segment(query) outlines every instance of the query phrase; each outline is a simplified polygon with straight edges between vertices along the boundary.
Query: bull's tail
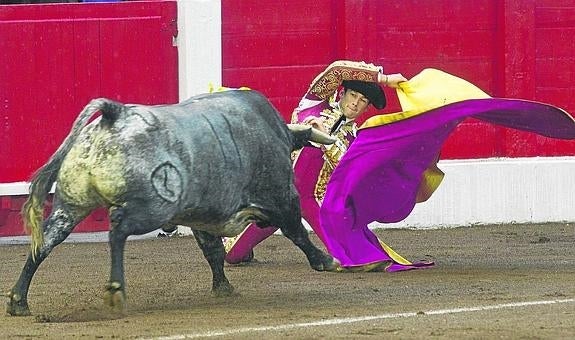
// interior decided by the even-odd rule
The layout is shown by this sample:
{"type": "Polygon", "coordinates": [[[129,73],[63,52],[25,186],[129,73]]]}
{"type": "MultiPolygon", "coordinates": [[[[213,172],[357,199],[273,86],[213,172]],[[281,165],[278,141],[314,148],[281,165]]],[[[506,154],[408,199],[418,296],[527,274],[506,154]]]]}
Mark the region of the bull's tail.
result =
{"type": "Polygon", "coordinates": [[[91,101],[82,111],[76,119],[70,132],[58,149],[52,156],[47,163],[37,170],[32,179],[29,190],[29,196],[22,209],[22,214],[26,231],[31,235],[31,252],[33,259],[42,246],[44,242],[42,223],[44,212],[44,203],[48,195],[51,188],[55,182],[60,168],[65,157],[73,145],[83,128],[94,114],[99,111],[102,113],[102,118],[112,122],[116,120],[122,110],[123,106],[120,104],[104,98],[99,98],[91,101]]]}

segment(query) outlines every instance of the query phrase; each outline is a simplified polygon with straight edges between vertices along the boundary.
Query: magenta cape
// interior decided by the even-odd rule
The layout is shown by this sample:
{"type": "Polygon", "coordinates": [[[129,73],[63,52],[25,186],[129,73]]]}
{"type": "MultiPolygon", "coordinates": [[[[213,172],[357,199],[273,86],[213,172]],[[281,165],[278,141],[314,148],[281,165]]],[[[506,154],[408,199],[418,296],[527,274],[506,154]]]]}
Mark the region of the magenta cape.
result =
{"type": "Polygon", "coordinates": [[[434,109],[413,117],[388,124],[360,130],[358,136],[334,171],[327,186],[327,192],[320,210],[320,226],[324,241],[329,253],[339,260],[342,266],[358,266],[388,260],[389,256],[383,249],[378,239],[367,226],[371,222],[393,223],[405,219],[413,210],[424,171],[434,164],[444,142],[456,126],[466,118],[471,117],[495,124],[530,132],[553,138],[575,139],[575,125],[573,119],[564,110],[545,104],[521,100],[489,98],[461,101],[434,109]]]}

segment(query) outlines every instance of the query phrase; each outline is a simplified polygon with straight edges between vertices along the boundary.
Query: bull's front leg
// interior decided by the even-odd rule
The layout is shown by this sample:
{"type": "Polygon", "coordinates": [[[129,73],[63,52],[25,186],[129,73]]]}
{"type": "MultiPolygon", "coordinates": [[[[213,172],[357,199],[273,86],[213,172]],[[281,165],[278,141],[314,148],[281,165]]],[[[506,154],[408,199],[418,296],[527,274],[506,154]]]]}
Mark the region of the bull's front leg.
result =
{"type": "Polygon", "coordinates": [[[304,252],[312,268],[318,271],[334,271],[338,269],[338,264],[333,258],[316,247],[309,238],[308,232],[303,225],[301,221],[300,203],[298,196],[294,196],[289,203],[284,207],[292,207],[275,218],[281,223],[277,224],[280,228],[284,236],[291,240],[294,244],[304,252]]]}
{"type": "Polygon", "coordinates": [[[229,282],[224,273],[224,264],[225,250],[221,238],[199,230],[194,230],[193,233],[203,253],[211,268],[213,278],[212,283],[212,293],[217,297],[228,296],[233,295],[234,287],[229,282]]]}
{"type": "Polygon", "coordinates": [[[312,268],[317,271],[335,271],[339,265],[334,261],[333,257],[323,252],[314,245],[309,238],[308,233],[304,226],[300,222],[294,225],[293,225],[280,228],[283,234],[304,252],[312,268]]]}

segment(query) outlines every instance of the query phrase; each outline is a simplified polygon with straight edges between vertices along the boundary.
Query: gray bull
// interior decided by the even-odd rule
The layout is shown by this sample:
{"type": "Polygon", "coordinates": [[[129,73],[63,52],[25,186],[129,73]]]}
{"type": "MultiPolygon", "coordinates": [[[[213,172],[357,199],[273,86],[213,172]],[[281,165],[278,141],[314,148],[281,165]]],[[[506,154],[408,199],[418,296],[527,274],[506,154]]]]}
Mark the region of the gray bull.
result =
{"type": "Polygon", "coordinates": [[[108,207],[110,220],[111,271],[105,294],[105,303],[115,310],[123,310],[125,303],[125,284],[123,256],[127,236],[141,234],[174,224],[189,225],[211,268],[213,276],[212,292],[217,296],[230,294],[234,291],[224,274],[224,250],[220,236],[235,236],[252,221],[263,227],[271,225],[280,227],[283,234],[304,252],[312,268],[319,271],[334,269],[336,265],[332,257],[322,252],[311,243],[301,221],[299,198],[294,185],[290,153],[311,140],[330,143],[329,137],[322,141],[314,138],[316,132],[308,128],[292,131],[265,97],[255,91],[229,91],[197,96],[179,104],[159,106],[124,105],[105,99],[92,100],[81,112],[64,142],[47,163],[35,174],[30,187],[30,196],[23,209],[24,219],[31,235],[31,250],[18,281],[9,293],[8,313],[12,315],[30,315],[27,298],[30,283],[38,267],[51,251],[69,235],[75,226],[96,207],[108,207]],[[42,224],[44,202],[53,183],[57,181],[51,214],[42,224]],[[88,125],[88,120],[100,110],[102,117],[88,125]]]}

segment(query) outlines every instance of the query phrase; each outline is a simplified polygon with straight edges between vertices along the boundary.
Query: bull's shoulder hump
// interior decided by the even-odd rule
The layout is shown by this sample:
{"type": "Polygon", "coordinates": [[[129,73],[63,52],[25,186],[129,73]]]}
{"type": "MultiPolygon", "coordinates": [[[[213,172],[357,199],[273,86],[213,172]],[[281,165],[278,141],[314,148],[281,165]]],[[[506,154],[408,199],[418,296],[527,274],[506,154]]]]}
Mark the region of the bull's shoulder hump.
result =
{"type": "Polygon", "coordinates": [[[184,101],[177,105],[183,110],[185,115],[196,116],[201,116],[208,120],[220,120],[216,115],[230,122],[235,128],[245,128],[246,124],[255,129],[263,129],[272,130],[282,135],[284,134],[285,122],[277,110],[267,98],[257,91],[251,90],[231,90],[227,91],[199,95],[192,97],[184,101]]]}
{"type": "Polygon", "coordinates": [[[186,106],[192,104],[205,103],[228,102],[238,102],[244,101],[255,100],[268,101],[260,92],[253,90],[232,90],[210,93],[200,94],[189,98],[176,105],[186,106]]]}

